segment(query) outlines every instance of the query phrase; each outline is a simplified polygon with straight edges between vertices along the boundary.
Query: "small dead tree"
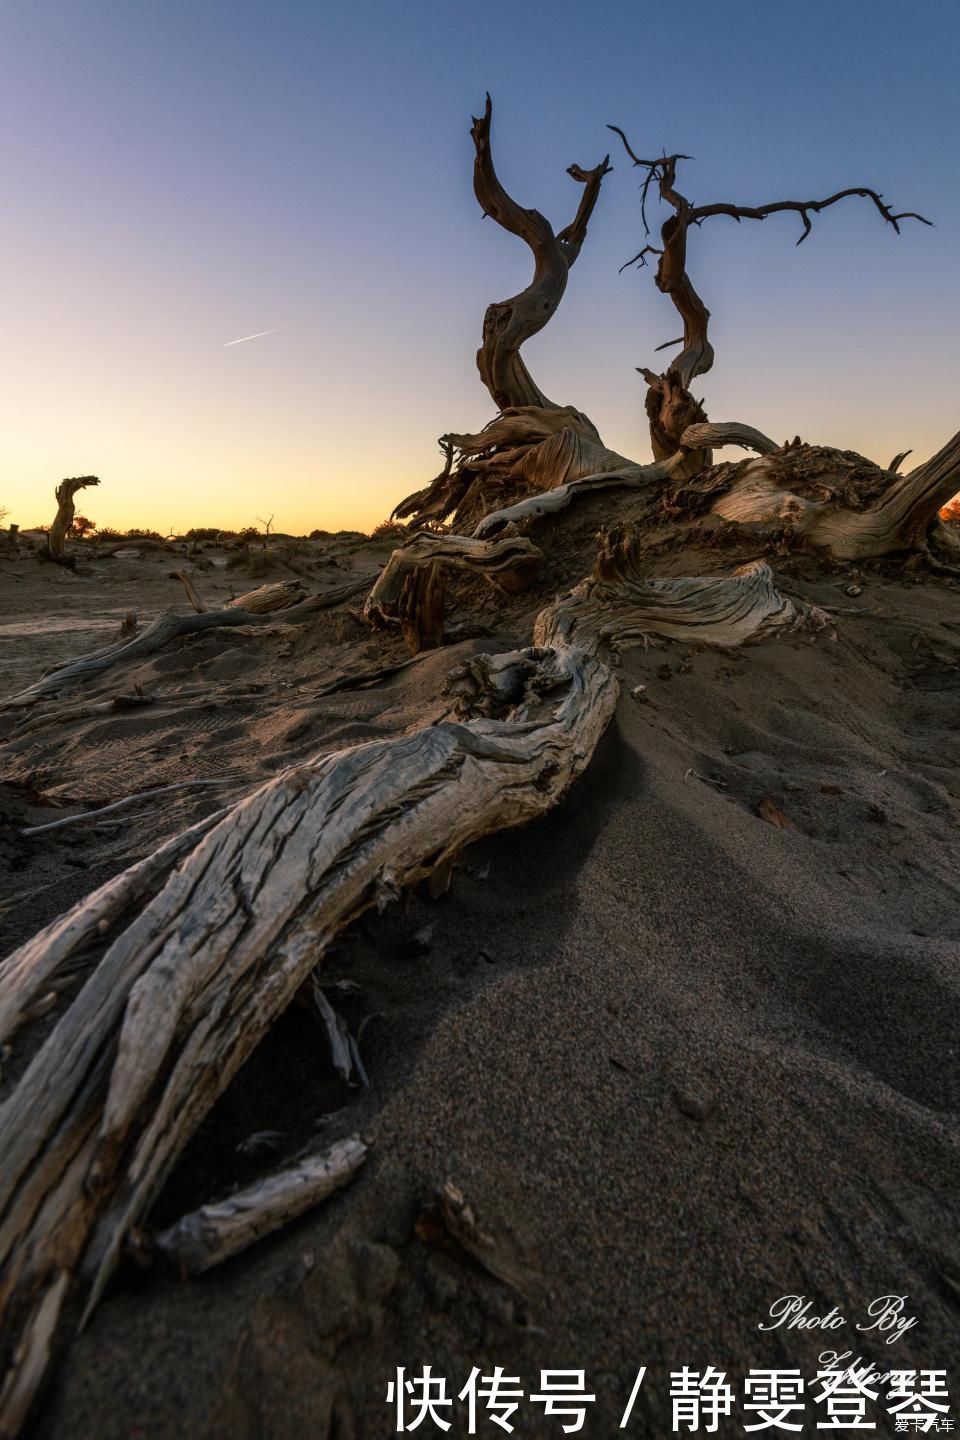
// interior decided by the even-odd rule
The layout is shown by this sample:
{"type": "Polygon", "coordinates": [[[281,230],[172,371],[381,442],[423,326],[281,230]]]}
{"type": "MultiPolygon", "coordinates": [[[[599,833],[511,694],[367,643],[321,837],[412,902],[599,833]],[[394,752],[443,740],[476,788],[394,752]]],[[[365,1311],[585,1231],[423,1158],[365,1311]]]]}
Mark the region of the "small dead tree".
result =
{"type": "MultiPolygon", "coordinates": [[[[650,187],[656,185],[660,198],[673,212],[661,226],[661,246],[646,243],[622,268],[646,266],[648,255],[659,256],[654,280],[659,291],[669,296],[683,324],[683,336],[657,347],[658,351],[680,344],[682,349],[663,374],[639,367],[649,388],[646,403],[653,454],[660,460],[675,454],[686,428],[707,419],[701,405],[688,391],[693,378],[712,369],[715,354],[707,336],[710,313],[687,274],[687,238],[691,226],[700,227],[705,220],[722,215],[740,221],[761,221],[777,213],[792,212],[801,216],[803,229],[796,243],[801,244],[812,231],[812,216],[849,197],[870,199],[884,221],[899,233],[901,220],[914,219],[927,226],[932,222],[914,212],[894,213],[876,190],[865,187],[850,187],[820,200],[781,200],[758,206],[744,206],[725,201],[696,207],[676,187],[677,164],[692,158],[681,153],[646,161],[636,155],[622,129],[612,124],[609,128],[619,136],[633,165],[646,171],[641,192],[641,217],[645,237],[650,235],[646,209],[650,187]]],[[[687,473],[696,473],[704,461],[694,453],[688,458],[687,473]]]]}
{"type": "Polygon", "coordinates": [[[65,540],[74,522],[75,512],[74,496],[80,489],[99,485],[99,478],[92,475],[65,478],[57,487],[55,493],[58,509],[47,536],[46,557],[55,562],[64,565],[72,564],[65,552],[65,540]]]}

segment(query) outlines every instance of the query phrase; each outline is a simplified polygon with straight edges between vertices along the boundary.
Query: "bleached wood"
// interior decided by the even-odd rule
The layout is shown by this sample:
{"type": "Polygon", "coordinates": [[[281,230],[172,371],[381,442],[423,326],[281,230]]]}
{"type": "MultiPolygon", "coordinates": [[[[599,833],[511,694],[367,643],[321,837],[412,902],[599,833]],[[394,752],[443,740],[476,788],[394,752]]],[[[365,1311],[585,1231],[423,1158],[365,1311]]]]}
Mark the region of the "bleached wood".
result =
{"type": "Polygon", "coordinates": [[[58,970],[108,935],[128,908],[147,903],[165,882],[171,869],[191,851],[201,836],[226,815],[228,809],[221,809],[177,836],[73,906],[0,963],[0,1047],[9,1041],[38,997],[55,982],[58,970]]]}
{"type": "Polygon", "coordinates": [[[804,629],[817,630],[830,627],[829,617],[816,607],[795,603],[777,591],[771,569],[764,561],[755,561],[734,570],[731,576],[648,578],[638,528],[630,523],[617,526],[601,536],[598,560],[593,574],[539,615],[533,628],[535,645],[575,644],[592,651],[604,643],[618,650],[643,642],[648,635],[725,647],[740,646],[776,634],[804,629]]]}
{"type": "Polygon", "coordinates": [[[306,1212],[349,1182],[366,1159],[367,1147],[357,1136],[337,1142],[320,1154],[304,1156],[283,1169],[215,1203],[204,1205],[153,1237],[153,1250],[185,1274],[198,1274],[220,1264],[306,1212]]]}
{"type": "Polygon", "coordinates": [[[670,478],[684,462],[687,456],[681,451],[666,461],[644,465],[628,462],[614,471],[585,475],[549,490],[531,495],[513,505],[487,515],[479,522],[474,533],[477,538],[489,536],[507,525],[520,523],[558,513],[569,506],[576,499],[609,488],[644,488],[670,478]]]}
{"type": "Polygon", "coordinates": [[[311,596],[277,614],[272,610],[254,612],[234,606],[192,615],[163,614],[133,638],[120,640],[88,654],[56,666],[38,681],[0,704],[0,710],[29,706],[48,695],[61,692],[97,676],[117,665],[140,659],[159,650],[179,636],[224,627],[267,624],[293,624],[307,622],[318,612],[330,608],[369,589],[377,574],[370,574],[331,591],[311,596]]]}
{"type": "Polygon", "coordinates": [[[734,445],[753,450],[760,454],[767,454],[779,448],[776,442],[755,428],[738,421],[730,422],[705,422],[688,426],[681,436],[681,444],[690,450],[720,448],[727,445],[734,445]]]}
{"type": "MultiPolygon", "coordinates": [[[[780,525],[808,545],[824,548],[837,558],[860,559],[906,551],[926,551],[929,528],[936,525],[938,512],[960,488],[960,432],[952,437],[930,460],[902,477],[875,467],[877,497],[861,509],[844,502],[844,476],[852,458],[844,452],[817,452],[818,457],[836,455],[834,473],[821,465],[816,471],[813,493],[803,496],[790,488],[791,472],[784,473],[785,460],[779,451],[748,462],[739,467],[729,490],[713,503],[713,513],[733,523],[767,526],[780,525]]],[[[862,461],[861,465],[870,469],[870,462],[862,461]]]]}
{"type": "Polygon", "coordinates": [[[36,991],[37,969],[55,949],[62,966],[106,929],[104,954],[0,1109],[0,1315],[0,1352],[7,1375],[0,1393],[0,1428],[15,1434],[24,1421],[32,1384],[14,1355],[21,1337],[32,1334],[49,1299],[47,1279],[52,1262],[73,1278],[73,1293],[90,1308],[113,1269],[124,1237],[140,1218],[197,1125],[347,921],[443,864],[470,841],[549,810],[587,763],[616,703],[617,681],[606,666],[573,646],[496,657],[494,686],[477,659],[459,667],[452,685],[466,713],[510,716],[444,722],[401,739],[358,746],[286,772],[253,792],[226,813],[100,889],[68,917],[48,927],[6,962],[3,976],[28,975],[36,991]]]}

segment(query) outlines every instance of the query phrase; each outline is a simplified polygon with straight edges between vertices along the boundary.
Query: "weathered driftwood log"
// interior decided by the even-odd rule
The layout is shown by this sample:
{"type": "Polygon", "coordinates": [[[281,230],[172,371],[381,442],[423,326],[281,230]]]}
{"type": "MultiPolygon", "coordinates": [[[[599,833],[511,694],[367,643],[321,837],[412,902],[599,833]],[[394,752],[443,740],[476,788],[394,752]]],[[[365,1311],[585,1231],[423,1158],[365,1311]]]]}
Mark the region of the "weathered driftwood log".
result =
{"type": "MultiPolygon", "coordinates": [[[[307,596],[302,580],[289,580],[265,584],[226,602],[225,609],[241,609],[253,614],[263,614],[299,605],[307,596]]],[[[187,598],[196,613],[209,613],[208,608],[200,597],[191,577],[185,570],[180,569],[170,573],[170,578],[179,580],[183,586],[187,598]]]]}
{"type": "MultiPolygon", "coordinates": [[[[347,921],[441,865],[470,841],[548,810],[587,763],[616,703],[617,683],[607,666],[572,647],[558,650],[518,652],[495,700],[511,718],[442,723],[398,740],[363,745],[285,773],[248,796],[216,823],[204,825],[107,885],[12,956],[1,971],[15,996],[50,985],[51,969],[63,969],[100,942],[103,956],[0,1110],[0,1315],[0,1357],[5,1378],[0,1395],[0,1431],[18,1432],[47,1363],[68,1290],[88,1305],[94,1303],[117,1260],[124,1235],[140,1220],[187,1139],[347,921]]],[[[462,667],[456,686],[463,705],[487,699],[481,667],[462,667]]]]}
{"type": "Polygon", "coordinates": [[[781,527],[793,538],[824,549],[837,558],[862,559],[900,552],[917,551],[928,554],[928,532],[939,525],[938,512],[960,488],[960,433],[956,434],[933,457],[904,476],[884,470],[857,454],[813,446],[789,445],[729,468],[729,485],[712,506],[713,513],[732,523],[781,527]]]}
{"type": "Polygon", "coordinates": [[[65,478],[54,491],[58,508],[48,533],[45,554],[52,561],[62,564],[70,564],[65,552],[65,540],[74,520],[75,512],[74,496],[80,489],[100,485],[98,477],[91,475],[65,478]]]}
{"type": "Polygon", "coordinates": [[[529,539],[513,534],[491,541],[456,535],[435,535],[422,532],[394,552],[372,589],[363,608],[363,615],[374,624],[400,623],[396,614],[403,591],[411,576],[420,572],[432,577],[429,586],[408,594],[409,604],[402,619],[413,651],[429,647],[422,642],[427,634],[436,641],[438,605],[442,607],[442,594],[437,589],[439,567],[460,569],[479,574],[504,593],[515,593],[527,588],[542,566],[543,554],[529,539]],[[424,605],[424,614],[418,615],[417,604],[424,605]]]}
{"type": "Polygon", "coordinates": [[[537,645],[572,644],[591,650],[605,643],[617,651],[655,636],[732,648],[779,633],[828,628],[831,623],[826,613],[814,606],[794,602],[778,593],[770,567],[761,560],[737,568],[730,577],[675,577],[653,580],[646,576],[639,528],[626,522],[600,535],[598,560],[593,574],[537,617],[533,639],[537,645]]]}
{"type": "Polygon", "coordinates": [[[0,1048],[7,1043],[27,1019],[40,997],[59,987],[63,979],[75,974],[79,956],[100,942],[118,917],[149,902],[166,882],[172,869],[194,849],[200,838],[229,812],[224,808],[202,820],[114,878],[38,934],[0,964],[0,1048]]]}
{"type": "Polygon", "coordinates": [[[762,455],[780,448],[777,443],[755,428],[739,421],[727,422],[702,422],[690,425],[681,433],[680,442],[682,448],[691,451],[698,449],[709,450],[729,445],[751,449],[762,455]]]}
{"type": "Polygon", "coordinates": [[[285,580],[265,584],[228,601],[225,608],[229,609],[236,608],[252,614],[267,614],[296,607],[308,597],[302,580],[285,580]]]}
{"type": "Polygon", "coordinates": [[[331,608],[369,589],[377,575],[370,574],[331,591],[310,596],[277,614],[272,610],[257,613],[239,608],[236,603],[221,610],[188,615],[164,614],[131,639],[124,639],[53,668],[37,682],[0,704],[0,710],[29,706],[48,695],[61,692],[95,677],[117,665],[154,653],[178,637],[215,628],[267,624],[295,624],[307,622],[318,612],[331,608]]]}
{"type": "Polygon", "coordinates": [[[198,1274],[215,1267],[304,1213],[350,1181],[365,1159],[368,1148],[357,1136],[339,1141],[320,1154],[303,1156],[287,1167],[215,1203],[202,1206],[152,1238],[150,1249],[184,1274],[198,1274]]]}
{"type": "Polygon", "coordinates": [[[681,451],[667,461],[644,465],[629,461],[613,471],[587,474],[545,491],[535,493],[501,510],[490,512],[480,520],[474,533],[477,538],[497,533],[504,527],[558,513],[569,506],[575,500],[607,488],[648,488],[668,479],[682,466],[686,455],[681,451]]]}
{"type": "Polygon", "coordinates": [[[569,271],[580,252],[604,175],[610,171],[609,155],[591,171],[572,164],[567,173],[585,187],[574,221],[557,235],[548,220],[536,210],[522,208],[506,193],[495,172],[490,139],[492,104],[488,93],[483,116],[473,118],[471,133],[475,145],[474,190],[485,215],[525,241],[533,254],[535,269],[532,283],[515,297],[489,305],[483,323],[483,343],[477,355],[478,370],[498,409],[521,404],[552,408],[533,380],[519,354],[521,345],[545,326],[558,307],[566,287],[569,271]]]}

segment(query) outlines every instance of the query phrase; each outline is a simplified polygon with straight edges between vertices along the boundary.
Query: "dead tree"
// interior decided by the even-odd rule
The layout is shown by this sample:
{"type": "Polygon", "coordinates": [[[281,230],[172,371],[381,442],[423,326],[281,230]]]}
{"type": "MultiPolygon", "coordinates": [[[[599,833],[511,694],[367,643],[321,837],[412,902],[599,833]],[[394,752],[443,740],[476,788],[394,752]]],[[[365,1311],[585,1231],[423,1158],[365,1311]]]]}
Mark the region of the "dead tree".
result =
{"type": "Polygon", "coordinates": [[[492,104],[488,93],[483,117],[474,117],[471,132],[475,147],[474,190],[484,214],[527,243],[534,258],[534,276],[529,286],[514,297],[488,306],[484,319],[482,345],[476,356],[479,373],[498,409],[528,405],[548,409],[558,408],[537,387],[519,354],[521,345],[544,327],[555,312],[566,289],[569,271],[580,253],[604,175],[610,171],[609,155],[591,171],[574,164],[566,172],[585,187],[573,222],[558,233],[540,212],[520,206],[504,189],[494,169],[490,139],[492,104]]]}
{"type": "Polygon", "coordinates": [[[613,125],[634,165],[644,170],[640,217],[648,236],[647,207],[651,186],[671,211],[662,226],[659,247],[646,241],[627,264],[644,266],[651,254],[657,255],[656,284],[671,299],[683,324],[679,353],[663,373],[641,369],[648,386],[646,405],[655,464],[645,466],[605,448],[594,425],[577,408],[552,405],[535,386],[518,355],[519,343],[548,320],[561,295],[568,266],[560,265],[565,243],[575,256],[607,161],[590,174],[577,221],[557,238],[541,215],[517,207],[499,185],[489,156],[489,101],[483,119],[474,121],[475,187],[483,209],[532,244],[537,266],[534,283],[518,297],[488,309],[478,367],[500,412],[480,433],[443,435],[446,467],[433,483],[402,502],[394,514],[417,526],[446,521],[461,533],[489,539],[504,523],[527,523],[558,512],[582,494],[623,485],[648,491],[651,517],[698,513],[750,527],[759,535],[821,547],[837,557],[854,559],[918,551],[934,569],[952,569],[960,560],[960,541],[938,521],[938,511],[960,488],[960,436],[954,438],[931,460],[903,477],[898,473],[906,451],[884,466],[848,452],[796,442],[781,446],[754,427],[740,422],[709,423],[702,404],[690,392],[691,381],[710,370],[715,355],[708,336],[709,312],[686,272],[688,230],[718,216],[759,221],[782,212],[796,213],[803,224],[798,244],[810,234],[814,216],[849,197],[866,198],[895,232],[906,219],[932,223],[916,212],[895,212],[872,187],[850,187],[821,199],[776,201],[754,207],[725,202],[694,206],[677,187],[677,167],[687,157],[678,153],[650,160],[638,157],[621,129],[613,125]],[[712,450],[725,445],[743,445],[759,455],[747,463],[712,465],[712,450]]]}
{"type": "MultiPolygon", "coordinates": [[[[687,274],[687,237],[691,226],[700,227],[705,220],[721,215],[740,221],[761,221],[776,213],[795,212],[801,217],[803,229],[796,243],[801,244],[812,231],[812,216],[849,197],[870,199],[885,222],[899,232],[899,221],[912,218],[928,226],[931,222],[915,212],[894,213],[877,192],[867,187],[850,187],[820,200],[784,200],[758,206],[744,206],[726,202],[695,206],[676,187],[677,165],[691,157],[679,153],[650,160],[637,157],[620,127],[609,127],[619,136],[632,163],[646,172],[641,191],[641,217],[645,238],[650,232],[646,211],[649,190],[655,183],[661,200],[674,211],[661,226],[661,246],[646,243],[622,268],[646,265],[649,254],[659,256],[654,280],[658,289],[670,298],[683,324],[683,336],[656,348],[663,349],[680,344],[680,352],[662,375],[641,366],[640,371],[648,386],[646,405],[654,457],[664,459],[676,452],[686,428],[707,419],[700,403],[691,396],[689,388],[694,378],[711,370],[715,354],[708,338],[710,313],[687,274]]],[[[710,460],[694,452],[687,459],[687,473],[694,473],[710,460]]]]}
{"type": "MultiPolygon", "coordinates": [[[[482,212],[529,245],[534,261],[534,276],[527,288],[510,298],[489,305],[484,316],[482,342],[476,357],[478,371],[498,411],[526,410],[555,412],[582,437],[600,443],[593,422],[576,409],[558,406],[544,395],[531,376],[519,352],[524,342],[544,328],[560,304],[571,268],[580,254],[604,176],[610,171],[609,154],[591,171],[573,163],[566,172],[584,187],[574,220],[558,233],[539,211],[522,207],[506,192],[495,171],[491,146],[492,101],[487,94],[483,117],[473,117],[471,133],[475,149],[473,184],[482,212]]],[[[461,506],[470,492],[482,492],[480,467],[470,463],[470,453],[459,443],[465,436],[442,436],[440,443],[446,455],[446,467],[431,485],[404,500],[393,513],[394,518],[441,521],[461,506]],[[455,454],[462,462],[453,470],[455,454]]]]}
{"type": "Polygon", "coordinates": [[[99,485],[99,478],[90,474],[86,476],[65,478],[56,488],[55,493],[58,509],[47,536],[46,557],[56,563],[67,565],[71,563],[65,553],[65,539],[73,523],[75,512],[74,496],[80,489],[99,485]]]}
{"type": "MultiPolygon", "coordinates": [[[[616,707],[619,650],[654,637],[727,647],[831,628],[826,613],[781,595],[767,561],[757,558],[728,575],[652,577],[646,572],[645,525],[696,512],[757,529],[759,550],[771,529],[844,556],[928,547],[931,515],[960,484],[960,436],[906,477],[844,451],[776,442],[750,425],[665,416],[661,389],[656,419],[675,448],[646,466],[608,451],[586,417],[543,401],[507,405],[480,434],[448,436],[446,474],[409,508],[423,519],[445,518],[481,533],[414,536],[368,584],[367,619],[400,624],[415,650],[442,641],[442,575],[451,569],[479,574],[506,594],[532,583],[547,548],[518,533],[517,524],[549,524],[579,496],[625,486],[645,519],[603,532],[594,572],[535,616],[525,648],[471,657],[448,676],[451,707],[441,720],[395,738],[362,743],[285,771],[161,846],[48,925],[0,965],[0,1045],[25,1045],[0,1115],[0,1436],[21,1434],[50,1360],[78,1317],[89,1314],[185,1145],[267,1029],[288,1006],[344,926],[434,872],[444,873],[463,846],[551,809],[586,767],[616,707]],[[699,458],[728,443],[751,449],[756,459],[716,467],[699,458]],[[31,1024],[39,1013],[48,1018],[39,1036],[31,1024]]],[[[186,633],[235,625],[306,623],[332,599],[314,596],[275,615],[235,609],[161,618],[141,634],[59,668],[6,703],[28,707],[186,633]]],[[[176,1255],[184,1238],[202,1241],[199,1268],[289,1215],[303,1166],[266,1186],[263,1224],[238,1224],[237,1203],[211,1207],[160,1239],[176,1255]]],[[[685,280],[685,251],[670,283],[690,317],[672,382],[678,395],[710,364],[706,311],[685,280]]],[[[493,342],[488,358],[522,380],[516,343],[513,360],[493,342]]],[[[850,192],[819,202],[781,202],[804,218],[850,192]]],[[[330,1156],[319,1159],[321,1190],[331,1178],[330,1156]]]]}

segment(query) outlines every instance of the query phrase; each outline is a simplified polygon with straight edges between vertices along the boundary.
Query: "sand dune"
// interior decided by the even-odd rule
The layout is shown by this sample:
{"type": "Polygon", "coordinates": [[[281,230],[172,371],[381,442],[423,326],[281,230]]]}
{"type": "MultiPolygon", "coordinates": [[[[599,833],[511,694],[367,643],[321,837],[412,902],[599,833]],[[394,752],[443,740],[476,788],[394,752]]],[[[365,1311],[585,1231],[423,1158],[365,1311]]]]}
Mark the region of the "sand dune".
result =
{"type": "MultiPolygon", "coordinates": [[[[897,1367],[948,1367],[960,1343],[958,1075],[960,593],[954,584],[788,558],[777,569],[784,588],[836,611],[836,638],[796,636],[729,653],[669,644],[625,656],[617,716],[584,778],[550,816],[463,854],[447,896],[415,894],[353,926],[324,965],[324,979],[359,1037],[370,1088],[351,1091],[332,1074],[315,1022],[296,1006],[248,1063],[183,1157],[151,1219],[158,1224],[275,1164],[310,1139],[361,1133],[372,1150],[350,1190],[245,1256],[192,1283],[125,1272],[65,1360],[37,1433],[47,1437],[389,1436],[397,1431],[384,1395],[397,1366],[432,1365],[458,1391],[474,1366],[503,1366],[535,1389],[541,1367],[585,1367],[593,1392],[592,1433],[616,1433],[639,1365],[649,1366],[631,1431],[669,1434],[669,1370],[711,1364],[739,1376],[753,1366],[795,1366],[811,1377],[833,1336],[757,1328],[778,1295],[809,1294],[851,1317],[841,1341],[886,1371],[891,1349],[852,1325],[875,1295],[906,1294],[918,1324],[894,1346],[897,1367]],[[413,1224],[432,1192],[449,1178],[476,1204],[518,1276],[516,1289],[416,1236],[413,1224]],[[261,1131],[278,1132],[263,1150],[236,1148],[261,1131]]],[[[442,680],[458,656],[523,643],[538,604],[586,571],[598,516],[588,502],[557,543],[538,594],[490,604],[479,581],[455,587],[453,618],[488,627],[366,689],[319,695],[332,680],[407,658],[393,632],[371,632],[344,605],[295,630],[275,625],[191,637],[83,688],[83,704],[141,688],[152,704],[33,728],[30,711],[2,715],[1,911],[6,950],[99,883],[235,793],[303,757],[416,728],[447,712],[442,680]],[[220,777],[225,787],[175,791],[124,811],[23,840],[20,829],[167,783],[220,777]]],[[[5,687],[19,690],[48,665],[96,645],[129,608],[145,623],[165,607],[186,608],[165,553],[91,562],[75,577],[26,560],[1,563],[5,687]]],[[[316,590],[383,562],[390,544],[325,541],[292,558],[316,590]]],[[[650,556],[655,574],[726,572],[739,555],[695,546],[650,556]]],[[[211,603],[255,582],[211,548],[193,579],[211,603]]],[[[526,1408],[523,1433],[556,1434],[558,1422],[526,1408]]],[[[16,1052],[1,1076],[5,1088],[19,1071],[16,1052]]]]}

